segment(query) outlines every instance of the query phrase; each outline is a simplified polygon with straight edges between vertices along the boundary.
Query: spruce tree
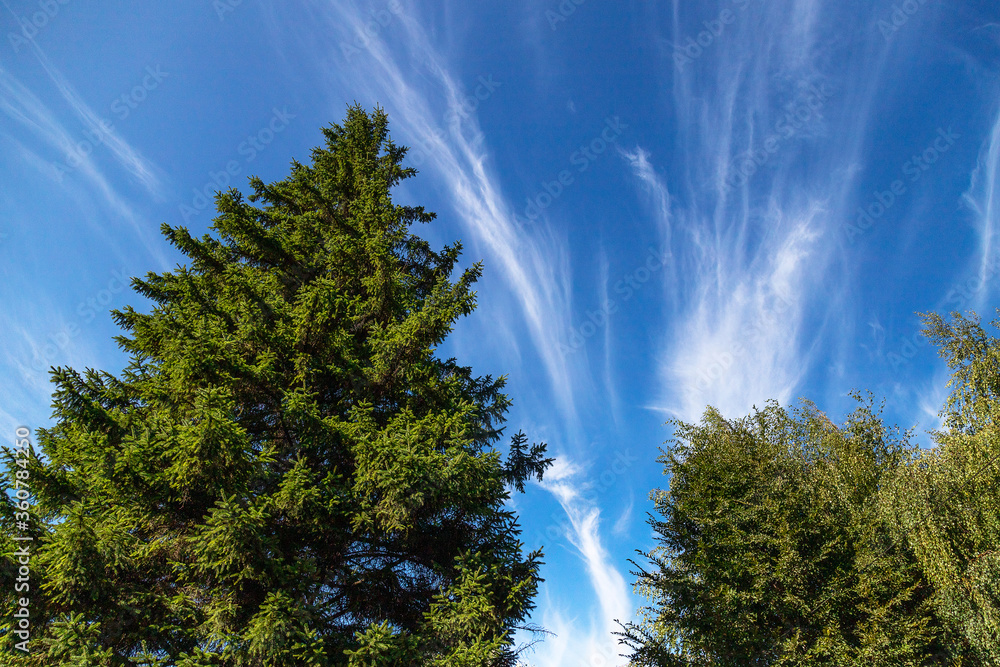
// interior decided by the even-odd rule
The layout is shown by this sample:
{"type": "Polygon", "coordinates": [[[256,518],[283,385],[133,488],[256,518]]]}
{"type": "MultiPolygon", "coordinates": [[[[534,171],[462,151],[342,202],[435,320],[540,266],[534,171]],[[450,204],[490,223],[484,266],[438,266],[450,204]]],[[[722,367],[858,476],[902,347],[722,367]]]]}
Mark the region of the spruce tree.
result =
{"type": "MultiPolygon", "coordinates": [[[[505,503],[550,464],[543,445],[530,446],[520,433],[506,457],[496,450],[509,402],[502,377],[481,376],[435,352],[458,318],[473,312],[481,263],[463,270],[453,282],[461,244],[435,251],[410,228],[436,217],[422,208],[392,203],[392,188],[417,172],[402,165],[407,150],[390,140],[385,112],[354,106],[342,125],[330,125],[309,166],[293,161],[289,177],[267,184],[255,176],[246,199],[235,188],[219,194],[212,233],[196,239],[186,228],[163,226],[163,234],[190,261],[173,271],[133,279],[133,288],[152,302],[151,311],[113,310],[129,365],[119,374],[54,368],[54,426],[38,431],[39,452],[29,462],[33,494],[32,653],[4,652],[9,664],[212,666],[216,665],[512,665],[516,662],[515,631],[525,624],[539,580],[540,550],[524,554],[517,518],[505,503]]],[[[14,504],[7,497],[0,592],[7,606],[14,594],[14,504]]],[[[2,641],[7,652],[16,640],[5,617],[2,641]]],[[[8,489],[14,480],[14,460],[8,456],[8,489]]]]}

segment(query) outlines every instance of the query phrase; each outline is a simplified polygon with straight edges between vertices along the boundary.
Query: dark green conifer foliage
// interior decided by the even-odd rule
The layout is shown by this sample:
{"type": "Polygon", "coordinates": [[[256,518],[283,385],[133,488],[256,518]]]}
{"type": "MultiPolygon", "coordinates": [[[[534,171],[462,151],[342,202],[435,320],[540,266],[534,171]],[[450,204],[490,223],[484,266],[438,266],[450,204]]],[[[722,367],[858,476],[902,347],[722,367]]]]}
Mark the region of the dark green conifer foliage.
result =
{"type": "MultiPolygon", "coordinates": [[[[31,468],[36,510],[32,600],[33,654],[29,660],[3,655],[17,664],[74,665],[513,665],[513,634],[532,608],[541,553],[523,554],[516,516],[504,506],[510,492],[548,467],[544,445],[528,447],[519,433],[507,458],[495,451],[509,399],[502,393],[505,378],[475,377],[468,368],[434,354],[456,320],[474,311],[478,263],[452,280],[461,244],[435,251],[409,229],[435,217],[422,208],[392,204],[391,188],[417,172],[402,165],[406,150],[390,141],[385,112],[351,107],[344,123],[324,130],[326,145],[313,151],[311,166],[293,162],[290,177],[272,184],[253,177],[248,201],[235,189],[219,195],[213,236],[192,237],[186,229],[164,226],[163,233],[191,262],[170,272],[133,280],[133,287],[155,304],[147,315],[127,307],[113,313],[132,361],[119,378],[103,372],[54,369],[54,427],[39,431],[40,451],[31,468]]],[[[13,545],[6,530],[0,587],[5,605],[13,593],[13,545]]],[[[8,501],[2,520],[10,529],[14,511],[8,501]]],[[[12,642],[7,623],[2,641],[8,651],[12,642]]]]}

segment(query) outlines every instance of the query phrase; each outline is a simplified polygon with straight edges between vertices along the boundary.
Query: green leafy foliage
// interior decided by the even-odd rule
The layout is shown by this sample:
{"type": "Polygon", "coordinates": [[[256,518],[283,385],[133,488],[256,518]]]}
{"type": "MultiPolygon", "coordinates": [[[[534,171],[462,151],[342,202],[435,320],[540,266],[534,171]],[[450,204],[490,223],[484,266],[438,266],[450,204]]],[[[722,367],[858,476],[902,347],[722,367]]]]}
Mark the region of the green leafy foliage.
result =
{"type": "Polygon", "coordinates": [[[1000,664],[1000,424],[1000,341],[986,333],[975,316],[967,318],[955,312],[950,323],[936,314],[924,315],[927,335],[937,344],[953,373],[950,383],[952,389],[943,412],[945,430],[933,434],[937,445],[904,470],[886,495],[886,515],[898,529],[897,538],[909,545],[934,588],[934,605],[954,633],[961,653],[972,657],[976,664],[1000,664]]]}
{"type": "Polygon", "coordinates": [[[954,314],[951,323],[936,315],[925,315],[925,334],[936,343],[952,371],[952,392],[943,411],[944,430],[932,433],[935,446],[927,451],[909,444],[909,435],[886,427],[868,399],[839,427],[809,403],[791,413],[773,403],[743,419],[730,422],[710,407],[699,425],[675,422],[674,437],[660,459],[670,480],[669,488],[652,493],[657,515],[650,520],[658,541],[636,572],[636,590],[651,602],[620,634],[634,665],[945,665],[968,667],[1000,665],[1000,381],[1000,341],[984,333],[977,318],[954,314]]]}
{"type": "MultiPolygon", "coordinates": [[[[514,633],[532,608],[541,553],[523,554],[517,518],[506,506],[511,490],[542,474],[551,461],[519,433],[506,460],[495,449],[510,400],[503,394],[504,378],[474,377],[470,369],[435,354],[456,320],[473,312],[480,263],[452,278],[461,251],[459,243],[435,252],[409,229],[435,217],[422,208],[392,204],[391,188],[417,172],[401,165],[407,150],[390,141],[385,113],[351,107],[343,124],[325,129],[326,146],[314,149],[310,166],[293,161],[290,177],[272,184],[253,177],[247,200],[235,189],[219,194],[212,235],[195,238],[185,228],[162,227],[167,238],[191,263],[132,283],[154,306],[147,314],[127,307],[112,314],[125,333],[117,339],[132,361],[119,377],[103,372],[53,369],[55,426],[39,431],[41,454],[30,462],[34,504],[32,574],[33,654],[3,653],[18,664],[127,665],[512,665],[514,633]]],[[[13,542],[5,536],[0,586],[7,603],[13,588],[13,542]]],[[[0,630],[5,651],[13,643],[9,623],[0,630]]],[[[1,519],[11,529],[14,512],[8,500],[1,519]]]]}
{"type": "Polygon", "coordinates": [[[633,665],[917,665],[921,656],[936,651],[941,629],[929,615],[929,601],[918,570],[896,546],[883,547],[887,528],[878,521],[878,490],[911,453],[904,434],[885,429],[870,407],[864,404],[839,428],[809,403],[791,413],[772,403],[743,419],[730,422],[710,408],[699,425],[676,422],[674,439],[661,458],[671,482],[669,489],[654,492],[655,507],[661,518],[651,520],[659,545],[646,555],[653,566],[637,570],[637,590],[652,600],[638,623],[626,625],[622,640],[634,650],[633,665]]]}

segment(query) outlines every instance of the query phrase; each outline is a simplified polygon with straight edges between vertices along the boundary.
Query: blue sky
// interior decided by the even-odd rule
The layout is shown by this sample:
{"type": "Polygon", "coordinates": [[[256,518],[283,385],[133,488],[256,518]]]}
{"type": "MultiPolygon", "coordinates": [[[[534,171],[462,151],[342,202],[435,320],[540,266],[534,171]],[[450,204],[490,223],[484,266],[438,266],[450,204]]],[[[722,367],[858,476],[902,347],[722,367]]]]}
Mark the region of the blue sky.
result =
{"type": "Polygon", "coordinates": [[[478,312],[458,325],[445,350],[483,374],[509,374],[510,428],[547,442],[558,459],[546,480],[515,500],[529,546],[545,545],[547,563],[534,620],[557,634],[537,647],[530,661],[543,666],[617,664],[613,618],[629,619],[641,601],[632,594],[628,558],[651,545],[648,491],[667,482],[655,460],[673,417],[696,421],[709,403],[734,418],[774,397],[785,404],[806,396],[837,420],[852,408],[851,389],[869,390],[886,401],[886,416],[926,441],[946,392],[947,369],[921,337],[915,311],[973,309],[990,320],[997,304],[1000,208],[1000,8],[992,1],[748,0],[637,2],[506,0],[500,2],[189,0],[160,3],[4,0],[0,68],[0,233],[3,351],[0,357],[0,430],[49,424],[50,364],[119,370],[126,362],[114,343],[109,309],[142,302],[124,286],[129,276],[170,269],[183,259],[159,237],[163,221],[204,233],[212,218],[203,195],[231,183],[246,190],[246,177],[281,178],[321,140],[320,127],[341,120],[349,103],[385,107],[396,140],[411,147],[410,163],[422,171],[398,190],[397,201],[423,204],[440,218],[419,231],[437,245],[461,238],[467,263],[485,261],[478,312]]]}

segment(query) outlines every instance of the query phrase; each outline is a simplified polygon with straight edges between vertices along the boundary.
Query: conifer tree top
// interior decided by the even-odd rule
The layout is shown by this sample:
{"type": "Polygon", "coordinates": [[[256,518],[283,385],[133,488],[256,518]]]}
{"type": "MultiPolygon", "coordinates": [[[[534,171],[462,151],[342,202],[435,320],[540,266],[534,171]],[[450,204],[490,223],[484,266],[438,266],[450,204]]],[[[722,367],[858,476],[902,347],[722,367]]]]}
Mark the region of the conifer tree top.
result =
{"type": "Polygon", "coordinates": [[[121,376],[54,368],[56,426],[39,432],[42,457],[32,460],[37,506],[38,571],[43,580],[34,622],[47,643],[47,665],[97,658],[110,665],[145,656],[146,664],[185,666],[224,665],[514,664],[513,632],[525,622],[539,581],[540,551],[523,555],[516,516],[504,504],[531,477],[540,478],[550,459],[518,433],[506,459],[495,449],[509,403],[502,378],[473,376],[471,369],[435,354],[456,320],[474,311],[478,262],[451,280],[462,247],[457,243],[436,252],[410,228],[434,219],[432,212],[392,203],[391,188],[417,172],[402,165],[407,150],[391,142],[385,113],[353,106],[343,124],[324,129],[325,145],[314,150],[309,166],[294,161],[288,178],[268,184],[254,177],[246,199],[235,188],[219,194],[212,232],[197,239],[182,227],[163,226],[164,236],[190,260],[172,271],[133,280],[133,287],[155,304],[147,314],[128,307],[112,313],[124,332],[117,340],[132,360],[121,376]]]}

